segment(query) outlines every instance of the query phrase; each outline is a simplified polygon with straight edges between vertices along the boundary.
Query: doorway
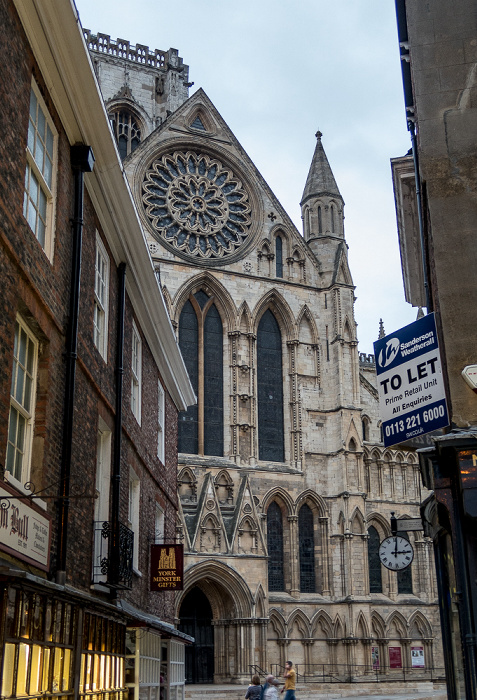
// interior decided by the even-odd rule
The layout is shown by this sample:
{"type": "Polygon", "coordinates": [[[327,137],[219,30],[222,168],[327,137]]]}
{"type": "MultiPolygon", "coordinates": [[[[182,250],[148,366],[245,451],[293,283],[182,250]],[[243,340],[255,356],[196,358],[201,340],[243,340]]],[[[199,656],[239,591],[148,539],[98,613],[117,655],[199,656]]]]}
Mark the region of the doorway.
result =
{"type": "Polygon", "coordinates": [[[186,595],[182,603],[179,614],[180,621],[179,630],[195,638],[195,643],[185,647],[185,668],[186,684],[213,683],[214,677],[214,632],[212,624],[212,609],[207,597],[200,588],[196,586],[186,595]]]}

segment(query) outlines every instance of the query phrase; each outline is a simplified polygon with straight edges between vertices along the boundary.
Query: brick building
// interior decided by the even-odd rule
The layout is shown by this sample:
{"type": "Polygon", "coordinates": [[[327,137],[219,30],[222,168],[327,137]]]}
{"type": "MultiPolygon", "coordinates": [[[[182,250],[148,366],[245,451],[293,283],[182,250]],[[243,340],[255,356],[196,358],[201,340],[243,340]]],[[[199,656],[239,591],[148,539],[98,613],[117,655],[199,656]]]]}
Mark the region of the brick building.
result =
{"type": "Polygon", "coordinates": [[[177,418],[195,399],[110,128],[73,5],[65,0],[37,2],[1,0],[0,123],[0,273],[2,279],[0,325],[0,463],[2,467],[0,522],[1,696],[6,697],[122,697],[175,698],[183,694],[184,644],[191,641],[174,627],[174,593],[149,593],[150,544],[176,542],[177,418]]]}
{"type": "Polygon", "coordinates": [[[429,677],[432,668],[442,666],[436,590],[430,540],[419,533],[408,533],[416,551],[413,566],[400,574],[380,566],[378,544],[390,531],[390,514],[417,518],[422,497],[417,456],[407,449],[385,450],[381,440],[373,356],[359,358],[353,306],[355,300],[344,229],[344,202],[318,135],[302,200],[303,236],[296,228],[207,95],[200,89],[188,98],[188,70],[174,49],[159,51],[85,30],[85,36],[154,262],[159,265],[164,296],[199,403],[179,416],[179,470],[180,526],[185,548],[185,586],[174,602],[179,627],[196,638],[195,646],[186,648],[186,669],[189,682],[246,682],[253,667],[278,672],[288,657],[310,678],[325,672],[336,679],[375,678],[377,672],[392,678],[429,677]]]}

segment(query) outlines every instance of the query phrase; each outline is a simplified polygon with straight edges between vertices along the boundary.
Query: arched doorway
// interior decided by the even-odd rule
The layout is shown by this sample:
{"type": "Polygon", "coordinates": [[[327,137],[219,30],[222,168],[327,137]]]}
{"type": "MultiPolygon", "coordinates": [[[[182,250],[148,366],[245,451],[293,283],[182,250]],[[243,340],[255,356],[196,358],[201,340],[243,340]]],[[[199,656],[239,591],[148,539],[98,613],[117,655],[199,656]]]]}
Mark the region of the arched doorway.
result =
{"type": "Polygon", "coordinates": [[[181,605],[179,615],[180,620],[179,629],[185,633],[195,638],[195,644],[185,647],[185,667],[186,683],[212,683],[214,679],[214,633],[212,625],[212,609],[207,597],[200,588],[196,586],[186,595],[181,605]]]}

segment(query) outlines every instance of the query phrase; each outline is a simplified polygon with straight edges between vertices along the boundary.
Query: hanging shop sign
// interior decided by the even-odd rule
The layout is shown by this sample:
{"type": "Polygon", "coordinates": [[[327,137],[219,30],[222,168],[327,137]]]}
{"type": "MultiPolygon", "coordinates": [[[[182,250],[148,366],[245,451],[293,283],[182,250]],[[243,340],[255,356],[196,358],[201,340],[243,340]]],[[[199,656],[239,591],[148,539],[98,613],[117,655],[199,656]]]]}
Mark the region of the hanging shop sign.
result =
{"type": "Polygon", "coordinates": [[[401,647],[389,647],[389,666],[391,669],[402,668],[402,656],[401,647]]]}
{"type": "Polygon", "coordinates": [[[30,503],[27,498],[18,498],[18,492],[4,483],[0,489],[0,549],[11,554],[24,561],[30,563],[43,570],[48,571],[49,567],[51,536],[51,517],[39,508],[30,503]]]}
{"type": "Polygon", "coordinates": [[[156,544],[151,546],[151,562],[150,591],[179,590],[183,589],[183,544],[156,544]]]}
{"type": "Polygon", "coordinates": [[[430,314],[377,341],[374,345],[381,417],[383,425],[384,446],[390,446],[447,426],[449,422],[434,313],[430,314]]]}
{"type": "Polygon", "coordinates": [[[421,646],[411,646],[411,658],[412,668],[425,668],[424,653],[424,648],[421,646]]]}

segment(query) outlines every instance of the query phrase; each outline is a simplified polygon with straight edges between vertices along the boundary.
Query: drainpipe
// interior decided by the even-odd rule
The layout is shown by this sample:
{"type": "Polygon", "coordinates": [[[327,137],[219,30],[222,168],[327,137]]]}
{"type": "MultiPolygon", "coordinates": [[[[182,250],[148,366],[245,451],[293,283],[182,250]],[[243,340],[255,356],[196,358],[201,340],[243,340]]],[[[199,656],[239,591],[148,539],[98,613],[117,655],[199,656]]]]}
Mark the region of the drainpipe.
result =
{"type": "Polygon", "coordinates": [[[120,496],[121,464],[122,430],[122,411],[123,389],[124,357],[125,296],[126,276],[126,263],[120,263],[118,270],[118,320],[117,343],[116,376],[116,396],[115,409],[116,413],[114,437],[114,448],[112,482],[111,517],[110,564],[109,579],[112,584],[117,584],[119,580],[120,546],[120,527],[119,518],[120,496]]]}
{"type": "Polygon", "coordinates": [[[74,174],[74,212],[72,222],[73,243],[69,314],[69,318],[66,339],[65,402],[63,425],[63,441],[59,499],[57,564],[56,579],[57,583],[64,585],[66,581],[66,570],[70,481],[73,434],[73,426],[75,391],[75,375],[77,354],[78,324],[80,292],[81,258],[83,222],[84,182],[84,172],[92,172],[94,165],[94,157],[92,149],[88,146],[81,144],[75,144],[71,149],[71,163],[74,174]]]}
{"type": "Polygon", "coordinates": [[[420,181],[419,162],[417,141],[414,121],[408,118],[408,128],[411,138],[415,177],[418,218],[419,231],[421,248],[421,258],[423,277],[423,281],[426,301],[427,313],[431,312],[431,303],[427,269],[427,258],[425,246],[424,231],[424,225],[422,199],[422,194],[420,181]]]}

